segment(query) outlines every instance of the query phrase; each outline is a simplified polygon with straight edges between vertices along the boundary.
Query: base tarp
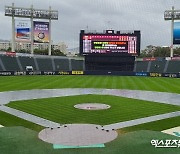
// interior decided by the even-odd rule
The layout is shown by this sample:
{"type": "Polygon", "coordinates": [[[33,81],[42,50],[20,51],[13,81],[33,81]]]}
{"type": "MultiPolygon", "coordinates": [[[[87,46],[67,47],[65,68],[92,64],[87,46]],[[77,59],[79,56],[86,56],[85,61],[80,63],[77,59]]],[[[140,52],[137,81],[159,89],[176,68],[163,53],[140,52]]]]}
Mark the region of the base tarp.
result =
{"type": "Polygon", "coordinates": [[[179,137],[180,137],[180,126],[176,127],[170,129],[164,130],[161,132],[172,135],[179,137]]]}

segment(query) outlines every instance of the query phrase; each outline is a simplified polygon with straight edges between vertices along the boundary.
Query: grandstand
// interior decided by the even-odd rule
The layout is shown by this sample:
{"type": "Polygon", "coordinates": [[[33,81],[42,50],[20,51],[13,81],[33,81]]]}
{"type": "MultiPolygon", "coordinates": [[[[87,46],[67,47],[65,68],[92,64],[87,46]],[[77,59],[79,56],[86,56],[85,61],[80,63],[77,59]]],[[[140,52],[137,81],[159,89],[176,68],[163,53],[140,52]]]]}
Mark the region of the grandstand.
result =
{"type": "MultiPolygon", "coordinates": [[[[26,66],[32,66],[34,71],[74,71],[72,70],[79,71],[84,71],[86,70],[85,66],[85,62],[84,59],[72,58],[61,56],[56,56],[36,55],[20,54],[12,55],[6,54],[2,52],[0,55],[0,71],[26,71],[26,66]]],[[[134,72],[144,72],[165,73],[179,73],[180,71],[180,67],[176,67],[180,65],[180,60],[176,59],[175,60],[165,59],[159,58],[161,59],[153,60],[148,60],[138,59],[135,61],[134,72]]],[[[122,71],[123,69],[119,70],[122,71]]]]}
{"type": "Polygon", "coordinates": [[[168,73],[176,72],[180,72],[180,61],[169,61],[168,67],[167,70],[168,73]],[[179,66],[179,67],[178,68],[178,66],[179,66]]]}
{"type": "Polygon", "coordinates": [[[71,70],[70,65],[71,67],[71,60],[67,58],[61,57],[63,58],[54,58],[52,62],[54,63],[55,71],[62,70],[66,71],[71,70]]]}
{"type": "Polygon", "coordinates": [[[134,71],[137,72],[146,72],[163,73],[179,73],[180,71],[180,67],[176,67],[179,66],[180,66],[180,61],[178,60],[156,60],[152,61],[137,61],[135,62],[135,66],[134,71]]]}
{"type": "Polygon", "coordinates": [[[136,60],[135,65],[134,71],[141,72],[147,72],[148,70],[147,71],[148,67],[149,62],[147,61],[143,62],[145,61],[137,61],[136,60]]]}
{"type": "Polygon", "coordinates": [[[1,56],[1,60],[3,64],[3,65],[0,67],[4,67],[3,66],[4,65],[5,70],[12,71],[14,71],[21,70],[22,66],[19,62],[17,57],[13,57],[13,58],[9,56],[1,56]]]}
{"type": "MultiPolygon", "coordinates": [[[[23,70],[25,70],[26,66],[32,66],[34,70],[38,70],[36,67],[35,63],[35,59],[30,57],[18,57],[19,60],[21,64],[23,70]]],[[[12,56],[12,58],[13,58],[13,57],[12,56]]]]}
{"type": "Polygon", "coordinates": [[[54,69],[53,68],[52,59],[51,58],[47,58],[43,57],[44,58],[34,58],[38,66],[38,70],[45,71],[53,71],[54,69]]]}
{"type": "Polygon", "coordinates": [[[18,53],[16,56],[12,55],[0,54],[0,71],[26,71],[26,66],[32,66],[34,71],[65,71],[80,70],[84,70],[84,61],[79,59],[74,59],[66,57],[57,56],[53,56],[35,55],[31,56],[33,55],[22,54],[18,55],[18,53]]]}
{"type": "Polygon", "coordinates": [[[84,70],[84,61],[80,60],[75,60],[73,59],[71,60],[72,70],[84,70]]]}
{"type": "Polygon", "coordinates": [[[155,72],[162,73],[160,72],[165,72],[167,71],[163,69],[165,69],[165,63],[166,65],[167,61],[162,60],[164,61],[152,61],[150,67],[150,71],[148,72],[155,72]]]}

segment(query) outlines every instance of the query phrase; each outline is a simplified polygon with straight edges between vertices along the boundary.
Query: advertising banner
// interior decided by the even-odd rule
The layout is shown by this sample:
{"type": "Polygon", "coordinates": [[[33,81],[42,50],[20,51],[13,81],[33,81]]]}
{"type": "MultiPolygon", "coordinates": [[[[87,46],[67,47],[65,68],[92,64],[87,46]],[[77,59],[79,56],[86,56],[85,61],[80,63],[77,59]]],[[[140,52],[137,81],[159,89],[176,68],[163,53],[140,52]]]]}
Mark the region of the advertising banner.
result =
{"type": "Polygon", "coordinates": [[[152,57],[146,57],[142,59],[144,60],[142,61],[153,61],[158,60],[156,58],[152,57]]]}
{"type": "Polygon", "coordinates": [[[34,43],[49,43],[49,22],[46,22],[34,21],[34,43]]]}
{"type": "Polygon", "coordinates": [[[29,20],[16,20],[15,23],[15,40],[18,41],[25,41],[30,42],[31,38],[30,37],[31,29],[31,25],[29,20]]]}
{"type": "Polygon", "coordinates": [[[174,25],[173,39],[173,44],[180,44],[180,22],[175,22],[174,25]]]}

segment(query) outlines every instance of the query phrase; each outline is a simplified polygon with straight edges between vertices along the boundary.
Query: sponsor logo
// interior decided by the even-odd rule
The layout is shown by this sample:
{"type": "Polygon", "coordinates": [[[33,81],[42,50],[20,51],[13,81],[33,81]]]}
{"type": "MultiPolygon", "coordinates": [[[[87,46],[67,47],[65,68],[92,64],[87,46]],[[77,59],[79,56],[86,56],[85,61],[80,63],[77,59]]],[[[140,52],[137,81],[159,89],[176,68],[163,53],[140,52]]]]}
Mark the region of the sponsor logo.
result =
{"type": "Polygon", "coordinates": [[[158,140],[154,139],[152,140],[151,141],[151,145],[152,145],[156,148],[180,148],[180,140],[175,140],[177,139],[172,140],[170,139],[162,140],[158,140]]]}
{"type": "Polygon", "coordinates": [[[83,75],[84,73],[84,71],[72,71],[72,75],[83,75]]]}

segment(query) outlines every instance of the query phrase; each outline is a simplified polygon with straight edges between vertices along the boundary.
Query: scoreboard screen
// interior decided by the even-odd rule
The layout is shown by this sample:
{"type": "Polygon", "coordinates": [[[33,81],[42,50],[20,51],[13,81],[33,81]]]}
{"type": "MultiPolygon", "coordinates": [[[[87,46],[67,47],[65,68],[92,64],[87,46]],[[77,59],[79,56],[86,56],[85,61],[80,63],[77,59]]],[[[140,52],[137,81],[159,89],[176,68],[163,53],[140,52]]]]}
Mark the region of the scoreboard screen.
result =
{"type": "Polygon", "coordinates": [[[140,51],[140,31],[135,31],[135,33],[129,33],[131,34],[125,33],[127,34],[121,34],[120,31],[116,33],[113,32],[115,31],[111,31],[111,33],[105,32],[107,33],[102,34],[101,32],[101,34],[95,33],[97,34],[87,33],[83,32],[85,31],[81,31],[80,38],[80,54],[84,55],[95,54],[113,54],[130,55],[135,56],[139,55],[140,51]]]}

